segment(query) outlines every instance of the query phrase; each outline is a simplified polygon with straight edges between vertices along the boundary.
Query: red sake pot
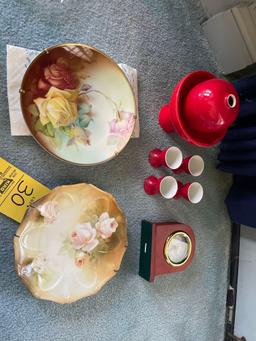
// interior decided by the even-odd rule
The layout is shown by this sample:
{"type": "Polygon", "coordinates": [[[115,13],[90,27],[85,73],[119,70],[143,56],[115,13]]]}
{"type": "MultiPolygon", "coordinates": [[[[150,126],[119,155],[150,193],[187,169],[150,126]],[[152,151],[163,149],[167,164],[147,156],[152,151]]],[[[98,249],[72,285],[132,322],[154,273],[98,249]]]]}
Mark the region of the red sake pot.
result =
{"type": "Polygon", "coordinates": [[[161,109],[159,115],[159,124],[168,133],[175,131],[184,139],[190,143],[198,146],[209,147],[218,143],[224,136],[228,128],[235,120],[239,112],[239,100],[237,92],[232,84],[224,80],[218,79],[212,74],[206,71],[195,71],[190,73],[182,79],[179,82],[174,89],[169,104],[164,105],[161,109]]]}

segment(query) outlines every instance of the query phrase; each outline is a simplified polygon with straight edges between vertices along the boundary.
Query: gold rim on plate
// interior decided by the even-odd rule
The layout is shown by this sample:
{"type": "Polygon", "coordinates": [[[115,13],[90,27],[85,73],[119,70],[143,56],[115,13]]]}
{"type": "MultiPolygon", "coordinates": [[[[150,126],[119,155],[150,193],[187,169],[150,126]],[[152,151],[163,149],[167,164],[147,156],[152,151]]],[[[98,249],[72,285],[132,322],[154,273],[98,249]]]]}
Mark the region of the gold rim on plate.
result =
{"type": "MultiPolygon", "coordinates": [[[[104,163],[114,158],[125,148],[131,137],[137,116],[137,112],[136,101],[133,89],[126,75],[113,59],[98,49],[85,44],[77,43],[65,43],[56,45],[55,45],[45,49],[34,58],[28,67],[23,77],[23,78],[20,90],[20,102],[23,116],[30,133],[39,145],[50,154],[63,161],[82,166],[91,166],[104,163]],[[113,86],[111,89],[112,93],[124,91],[129,91],[129,95],[122,93],[119,102],[123,102],[126,97],[130,97],[130,103],[128,106],[132,107],[131,113],[124,108],[120,109],[120,112],[127,114],[126,111],[133,115],[129,119],[129,127],[125,131],[126,136],[121,136],[121,127],[119,132],[110,133],[112,139],[116,138],[118,141],[116,147],[113,143],[113,152],[110,146],[106,146],[110,151],[106,152],[106,158],[95,162],[76,162],[79,158],[77,155],[75,161],[73,159],[76,152],[75,147],[70,153],[71,157],[67,156],[66,148],[63,149],[65,156],[61,155],[57,148],[49,147],[50,143],[44,141],[51,138],[47,137],[39,138],[35,132],[30,116],[28,113],[28,103],[26,103],[27,89],[28,88],[27,84],[28,78],[32,79],[32,75],[30,74],[43,59],[44,57],[48,59],[52,51],[56,52],[58,48],[73,47],[71,46],[87,49],[95,53],[96,58],[103,58],[113,70],[113,74],[110,76],[110,73],[106,73],[106,77],[110,77],[110,82],[108,84],[114,83],[113,79],[116,79],[117,85],[121,83],[123,86],[122,90],[117,86],[115,91],[113,86]],[[117,80],[118,77],[112,77],[116,75],[121,75],[119,82],[118,84],[117,80]],[[118,146],[119,143],[120,149],[118,146]]],[[[88,146],[83,146],[79,143],[77,147],[83,150],[83,158],[86,153],[85,148],[88,146]]],[[[119,120],[120,126],[126,122],[124,118],[119,115],[119,120]]],[[[95,152],[91,152],[96,158],[97,151],[95,146],[95,152]]],[[[88,136],[83,135],[81,139],[85,140],[88,136]]],[[[115,122],[114,130],[118,126],[118,122],[115,122]]],[[[34,98],[32,98],[32,102],[29,104],[34,104],[34,98]]],[[[72,53],[72,50],[68,52],[64,53],[72,53]]],[[[47,93],[42,96],[46,96],[49,94],[47,93]]],[[[93,131],[98,130],[95,127],[93,131]]],[[[41,131],[39,131],[41,137],[42,136],[41,131]]],[[[115,94],[115,98],[119,96],[115,94]]],[[[87,128],[83,128],[84,132],[87,128]]],[[[41,101],[42,103],[42,98],[40,96],[41,101]]],[[[65,91],[67,89],[61,89],[65,91]]]]}

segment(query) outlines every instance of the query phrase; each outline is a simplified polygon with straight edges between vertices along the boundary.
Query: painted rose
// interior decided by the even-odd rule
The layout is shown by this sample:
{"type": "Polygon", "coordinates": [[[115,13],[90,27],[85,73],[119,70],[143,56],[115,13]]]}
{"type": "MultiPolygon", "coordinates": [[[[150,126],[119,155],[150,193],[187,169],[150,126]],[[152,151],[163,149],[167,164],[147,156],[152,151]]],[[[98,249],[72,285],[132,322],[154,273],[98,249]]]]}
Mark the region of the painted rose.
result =
{"type": "Polygon", "coordinates": [[[110,218],[109,214],[106,212],[103,212],[99,218],[99,221],[97,222],[95,226],[98,232],[103,239],[107,239],[107,238],[111,237],[112,233],[114,233],[116,230],[118,226],[118,224],[115,218],[110,218]]]}
{"type": "Polygon", "coordinates": [[[39,273],[37,274],[41,274],[45,271],[46,265],[46,257],[45,257],[41,255],[35,258],[34,259],[31,265],[34,272],[39,273]]]}
{"type": "Polygon", "coordinates": [[[57,88],[62,90],[69,89],[71,90],[76,88],[76,83],[74,79],[73,75],[70,69],[63,63],[59,63],[48,65],[50,66],[45,67],[43,73],[43,77],[39,79],[38,86],[39,90],[47,91],[49,90],[51,86],[53,86],[57,88]]]}
{"type": "Polygon", "coordinates": [[[114,119],[109,123],[110,127],[110,134],[119,135],[125,135],[131,132],[134,126],[134,116],[132,113],[123,111],[119,113],[120,117],[120,119],[114,119]]]}
{"type": "Polygon", "coordinates": [[[47,224],[51,224],[56,220],[58,213],[58,206],[57,202],[53,201],[48,201],[50,202],[47,202],[41,206],[40,206],[39,210],[42,217],[43,216],[44,218],[44,222],[47,224]]]}
{"type": "Polygon", "coordinates": [[[78,91],[72,90],[60,90],[55,87],[51,87],[45,96],[45,98],[40,97],[34,100],[39,112],[39,118],[43,126],[51,122],[54,128],[63,126],[67,126],[74,122],[78,118],[77,105],[78,91]]]}
{"type": "Polygon", "coordinates": [[[83,267],[88,260],[89,262],[90,256],[90,255],[86,253],[82,252],[78,252],[75,257],[75,265],[78,267],[83,267]]]}
{"type": "Polygon", "coordinates": [[[84,251],[89,253],[90,252],[97,246],[99,242],[96,238],[96,229],[92,227],[93,226],[89,223],[85,223],[81,224],[78,224],[75,229],[71,234],[70,240],[71,239],[72,244],[75,249],[84,251]]]}
{"type": "Polygon", "coordinates": [[[76,126],[75,127],[71,127],[70,134],[70,139],[68,143],[68,145],[72,145],[78,143],[85,145],[89,145],[91,144],[90,137],[91,134],[90,133],[87,129],[76,126]]]}
{"type": "Polygon", "coordinates": [[[18,267],[18,273],[20,276],[29,277],[31,276],[33,268],[32,269],[32,264],[29,264],[25,265],[22,266],[20,264],[18,267]]]}

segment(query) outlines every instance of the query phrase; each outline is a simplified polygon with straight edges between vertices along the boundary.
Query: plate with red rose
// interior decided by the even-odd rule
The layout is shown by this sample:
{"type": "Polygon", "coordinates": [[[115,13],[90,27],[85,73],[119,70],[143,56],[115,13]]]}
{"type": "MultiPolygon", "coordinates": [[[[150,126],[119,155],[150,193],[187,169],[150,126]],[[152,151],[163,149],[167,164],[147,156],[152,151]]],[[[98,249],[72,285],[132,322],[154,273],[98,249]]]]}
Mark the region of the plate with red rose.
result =
{"type": "Polygon", "coordinates": [[[123,150],[131,137],[134,128],[136,117],[136,104],[134,94],[128,79],[118,65],[109,57],[97,49],[81,44],[64,44],[51,47],[40,53],[31,63],[25,73],[20,90],[21,107],[25,121],[31,133],[39,144],[48,152],[61,159],[78,165],[93,165],[105,162],[113,158],[123,150]]]}

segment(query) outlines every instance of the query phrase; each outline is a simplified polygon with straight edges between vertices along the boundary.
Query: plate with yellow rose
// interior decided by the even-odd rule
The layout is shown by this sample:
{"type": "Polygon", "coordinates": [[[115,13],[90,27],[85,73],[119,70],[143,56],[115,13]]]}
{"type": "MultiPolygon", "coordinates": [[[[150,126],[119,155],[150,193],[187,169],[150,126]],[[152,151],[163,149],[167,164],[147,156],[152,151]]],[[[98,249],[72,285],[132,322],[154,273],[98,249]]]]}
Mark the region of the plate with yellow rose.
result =
{"type": "Polygon", "coordinates": [[[77,184],[57,187],[44,197],[32,205],[28,210],[14,237],[15,264],[17,273],[21,279],[35,297],[60,303],[70,303],[84,297],[96,294],[106,282],[116,275],[120,267],[122,259],[127,247],[127,222],[124,214],[119,207],[112,195],[88,184],[77,184]]]}
{"type": "Polygon", "coordinates": [[[25,121],[31,133],[42,147],[52,154],[63,160],[80,165],[93,165],[105,162],[119,154],[126,145],[131,137],[137,116],[135,98],[130,83],[121,69],[112,59],[97,49],[81,44],[64,44],[51,47],[40,53],[31,63],[25,73],[20,90],[21,106],[25,121]]]}

